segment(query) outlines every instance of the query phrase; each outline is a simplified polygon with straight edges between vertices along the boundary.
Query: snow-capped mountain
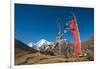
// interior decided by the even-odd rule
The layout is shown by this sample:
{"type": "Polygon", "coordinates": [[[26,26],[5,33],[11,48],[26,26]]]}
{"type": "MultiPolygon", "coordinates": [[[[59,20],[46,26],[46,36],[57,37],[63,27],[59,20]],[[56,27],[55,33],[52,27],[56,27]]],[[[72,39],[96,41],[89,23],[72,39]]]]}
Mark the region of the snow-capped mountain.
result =
{"type": "Polygon", "coordinates": [[[41,51],[45,50],[49,49],[47,48],[50,48],[48,47],[54,43],[48,41],[44,39],[42,39],[36,43],[31,42],[27,45],[33,48],[39,50],[43,50],[41,51]]]}
{"type": "Polygon", "coordinates": [[[30,47],[32,47],[36,45],[35,43],[31,42],[27,45],[30,47]]]}
{"type": "Polygon", "coordinates": [[[42,39],[35,44],[39,47],[45,44],[46,45],[51,45],[53,43],[51,42],[50,42],[44,39],[42,39]]]}

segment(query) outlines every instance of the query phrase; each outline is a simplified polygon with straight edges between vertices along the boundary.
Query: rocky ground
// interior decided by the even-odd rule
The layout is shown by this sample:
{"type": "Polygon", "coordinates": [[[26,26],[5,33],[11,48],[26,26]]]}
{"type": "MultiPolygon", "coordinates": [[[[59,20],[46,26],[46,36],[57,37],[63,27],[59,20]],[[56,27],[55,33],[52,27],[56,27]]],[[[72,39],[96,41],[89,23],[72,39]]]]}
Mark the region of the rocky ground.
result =
{"type": "Polygon", "coordinates": [[[79,57],[81,58],[69,57],[69,58],[65,56],[53,56],[42,54],[38,52],[39,53],[35,53],[27,54],[23,56],[16,56],[16,60],[15,61],[16,63],[14,64],[18,65],[22,65],[35,64],[41,64],[54,63],[68,62],[77,62],[84,61],[88,61],[87,57],[79,57]]]}

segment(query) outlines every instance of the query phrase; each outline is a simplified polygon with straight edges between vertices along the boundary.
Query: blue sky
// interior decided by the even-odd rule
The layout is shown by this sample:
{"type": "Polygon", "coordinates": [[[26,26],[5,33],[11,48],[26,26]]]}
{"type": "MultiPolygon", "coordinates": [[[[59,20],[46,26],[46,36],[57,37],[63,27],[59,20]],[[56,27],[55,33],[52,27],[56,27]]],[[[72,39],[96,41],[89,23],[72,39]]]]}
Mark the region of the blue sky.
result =
{"type": "MultiPolygon", "coordinates": [[[[71,11],[74,12],[74,13],[76,17],[79,30],[80,35],[80,39],[83,40],[87,39],[88,38],[92,35],[94,34],[94,9],[92,8],[88,8],[72,7],[67,7],[51,6],[36,5],[32,4],[15,4],[15,15],[14,13],[15,17],[15,38],[19,40],[20,40],[26,44],[28,44],[30,42],[36,42],[43,38],[47,40],[53,42],[51,41],[55,41],[57,33],[57,18],[58,16],[63,27],[68,20],[69,15],[71,11]]],[[[70,31],[68,33],[64,34],[64,38],[68,39],[71,43],[73,40],[72,35],[70,31]]]]}

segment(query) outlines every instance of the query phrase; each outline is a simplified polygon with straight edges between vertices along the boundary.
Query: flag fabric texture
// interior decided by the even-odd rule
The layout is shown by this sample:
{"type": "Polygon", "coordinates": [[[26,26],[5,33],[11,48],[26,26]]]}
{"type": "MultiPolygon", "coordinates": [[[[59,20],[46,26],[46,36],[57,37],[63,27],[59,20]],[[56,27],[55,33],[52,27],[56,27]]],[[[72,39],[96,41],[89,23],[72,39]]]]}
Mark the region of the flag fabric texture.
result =
{"type": "Polygon", "coordinates": [[[78,29],[78,27],[75,15],[73,14],[71,14],[71,17],[69,23],[70,30],[73,36],[73,41],[74,39],[73,43],[74,47],[73,45],[73,55],[79,57],[81,54],[81,44],[80,37],[78,29]]]}

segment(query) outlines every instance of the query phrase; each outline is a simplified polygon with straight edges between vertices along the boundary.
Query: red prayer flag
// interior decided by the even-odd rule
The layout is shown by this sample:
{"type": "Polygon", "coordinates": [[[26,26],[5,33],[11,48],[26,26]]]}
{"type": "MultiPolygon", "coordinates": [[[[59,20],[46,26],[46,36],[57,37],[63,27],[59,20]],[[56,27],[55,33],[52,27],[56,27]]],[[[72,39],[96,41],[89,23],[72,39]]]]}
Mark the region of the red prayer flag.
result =
{"type": "Polygon", "coordinates": [[[73,19],[71,19],[69,24],[70,26],[70,32],[71,30],[73,37],[74,41],[73,45],[74,44],[73,48],[74,52],[74,55],[78,57],[81,55],[81,43],[79,33],[77,24],[76,19],[74,13],[72,18],[73,19]]]}

